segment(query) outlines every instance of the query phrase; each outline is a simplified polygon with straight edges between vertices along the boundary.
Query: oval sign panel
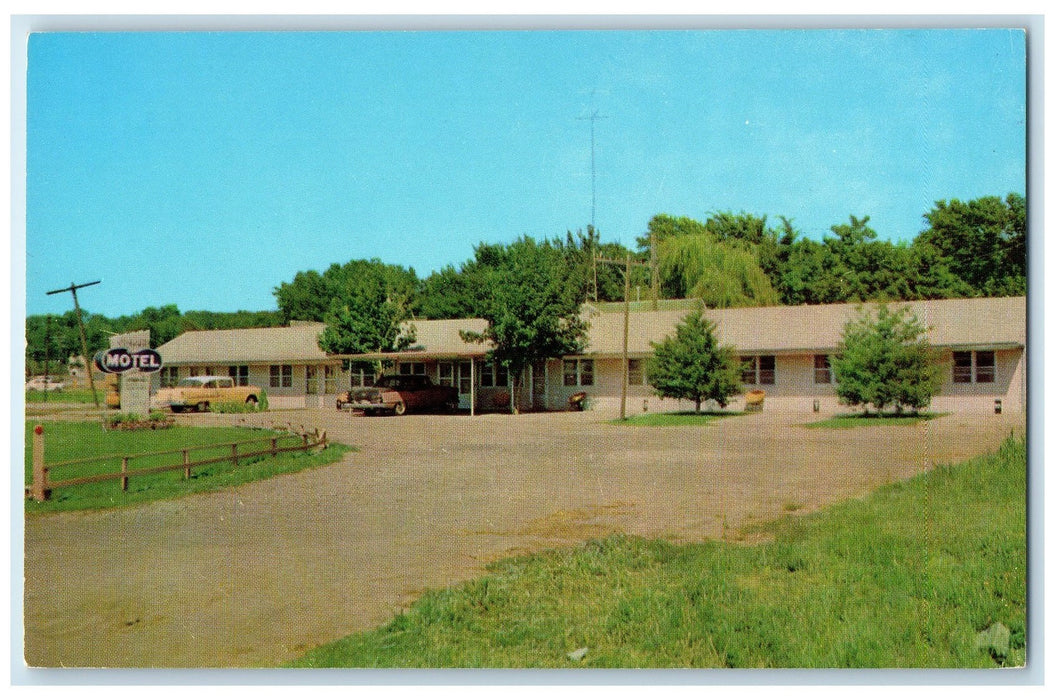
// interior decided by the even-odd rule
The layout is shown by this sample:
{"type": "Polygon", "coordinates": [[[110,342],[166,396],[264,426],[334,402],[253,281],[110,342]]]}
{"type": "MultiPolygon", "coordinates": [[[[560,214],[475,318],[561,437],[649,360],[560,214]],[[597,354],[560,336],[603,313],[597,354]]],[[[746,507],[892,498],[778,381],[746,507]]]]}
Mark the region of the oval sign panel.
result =
{"type": "Polygon", "coordinates": [[[105,373],[122,373],[134,369],[142,372],[151,373],[159,371],[162,366],[161,356],[157,351],[149,348],[131,352],[124,348],[113,348],[108,350],[101,351],[94,356],[94,365],[101,371],[105,373]]]}

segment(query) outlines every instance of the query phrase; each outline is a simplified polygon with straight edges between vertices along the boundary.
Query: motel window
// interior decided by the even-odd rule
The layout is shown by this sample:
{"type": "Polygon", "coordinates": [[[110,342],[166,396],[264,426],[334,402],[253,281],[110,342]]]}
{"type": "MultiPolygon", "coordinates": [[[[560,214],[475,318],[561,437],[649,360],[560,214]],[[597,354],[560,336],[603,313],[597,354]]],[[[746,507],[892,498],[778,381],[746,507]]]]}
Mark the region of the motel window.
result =
{"type": "Polygon", "coordinates": [[[741,356],[741,383],[751,385],[775,385],[775,356],[767,355],[763,356],[741,356]]]}
{"type": "Polygon", "coordinates": [[[953,355],[953,383],[993,383],[995,379],[995,351],[955,351],[953,355]]]}
{"type": "Polygon", "coordinates": [[[161,388],[165,388],[174,387],[178,382],[178,367],[162,367],[160,374],[160,384],[161,388]]]}
{"type": "Polygon", "coordinates": [[[305,366],[305,394],[312,395],[318,394],[318,368],[314,366],[305,366]]]}
{"type": "Polygon", "coordinates": [[[570,360],[564,360],[563,382],[565,386],[592,386],[594,378],[594,369],[593,360],[589,359],[572,359],[570,360]]]}
{"type": "Polygon", "coordinates": [[[349,368],[350,384],[351,387],[369,387],[374,386],[376,379],[376,370],[373,364],[354,364],[349,368]]]}
{"type": "Polygon", "coordinates": [[[336,371],[334,366],[327,365],[323,367],[324,377],[324,393],[328,395],[335,394],[336,392],[336,371]]]}
{"type": "Polygon", "coordinates": [[[991,351],[977,351],[975,354],[975,381],[979,383],[993,383],[995,380],[995,352],[991,351]]]}
{"type": "Polygon", "coordinates": [[[405,362],[399,364],[399,374],[420,375],[426,375],[426,367],[424,362],[405,362]]]}
{"type": "Polygon", "coordinates": [[[249,371],[247,365],[242,365],[238,366],[229,366],[228,371],[229,376],[233,379],[236,386],[248,386],[249,382],[249,371]]]}
{"type": "Polygon", "coordinates": [[[442,362],[438,364],[438,384],[442,386],[455,386],[454,371],[454,364],[450,362],[442,362]]]}
{"type": "Polygon", "coordinates": [[[640,359],[630,358],[628,361],[627,372],[628,370],[628,384],[634,386],[641,386],[645,384],[645,379],[644,360],[640,359]]]}
{"type": "Polygon", "coordinates": [[[270,365],[270,380],[269,385],[273,388],[292,388],[292,365],[270,365]]]}
{"type": "Polygon", "coordinates": [[[481,387],[508,387],[508,368],[501,363],[497,362],[486,362],[481,364],[481,378],[480,383],[481,387]]]}
{"type": "Polygon", "coordinates": [[[832,384],[832,373],[829,355],[814,355],[814,383],[819,384],[832,384]]]}

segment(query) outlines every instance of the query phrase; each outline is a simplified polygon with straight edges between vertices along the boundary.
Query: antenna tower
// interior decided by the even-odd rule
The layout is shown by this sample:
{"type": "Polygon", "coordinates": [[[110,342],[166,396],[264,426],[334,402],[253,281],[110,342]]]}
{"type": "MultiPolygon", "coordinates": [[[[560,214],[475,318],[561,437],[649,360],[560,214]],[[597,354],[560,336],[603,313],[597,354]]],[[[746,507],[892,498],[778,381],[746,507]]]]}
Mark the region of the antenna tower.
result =
{"type": "Polygon", "coordinates": [[[597,120],[607,118],[607,115],[602,115],[595,109],[592,114],[586,117],[578,117],[579,120],[589,120],[591,129],[591,183],[592,195],[591,218],[591,226],[595,227],[596,199],[596,184],[595,149],[595,124],[597,120]]]}

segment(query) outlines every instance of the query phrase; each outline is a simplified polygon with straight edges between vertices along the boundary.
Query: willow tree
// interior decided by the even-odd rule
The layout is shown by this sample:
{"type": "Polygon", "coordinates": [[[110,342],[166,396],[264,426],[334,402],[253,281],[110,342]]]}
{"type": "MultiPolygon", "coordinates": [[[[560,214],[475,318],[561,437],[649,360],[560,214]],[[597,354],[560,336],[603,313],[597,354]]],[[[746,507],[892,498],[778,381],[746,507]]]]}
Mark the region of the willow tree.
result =
{"type": "Polygon", "coordinates": [[[667,238],[657,245],[660,278],[665,292],[671,296],[699,298],[710,308],[773,305],[779,303],[779,295],[758,262],[757,256],[751,245],[736,241],[719,241],[708,232],[667,238]]]}

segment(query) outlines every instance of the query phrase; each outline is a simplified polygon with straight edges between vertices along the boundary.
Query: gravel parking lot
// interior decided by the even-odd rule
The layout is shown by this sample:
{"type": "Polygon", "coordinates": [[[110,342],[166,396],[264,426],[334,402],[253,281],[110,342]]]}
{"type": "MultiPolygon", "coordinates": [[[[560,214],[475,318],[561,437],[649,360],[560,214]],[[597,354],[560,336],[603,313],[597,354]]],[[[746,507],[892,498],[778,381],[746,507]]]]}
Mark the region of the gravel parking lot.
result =
{"type": "Polygon", "coordinates": [[[802,428],[814,415],[765,413],[721,419],[703,427],[644,428],[613,425],[600,412],[509,415],[416,415],[369,418],[320,409],[252,416],[181,416],[179,420],[204,424],[250,420],[266,426],[285,421],[326,430],[331,439],[360,447],[340,463],[216,493],[121,510],[26,517],[25,525],[25,658],[32,667],[264,667],[278,665],[319,644],[384,622],[428,588],[446,586],[478,575],[495,559],[619,532],[686,540],[736,536],[744,525],[862,495],[882,483],[903,479],[939,463],[954,462],[995,447],[1010,431],[1024,432],[1022,415],[951,415],[917,426],[831,430],[802,428]]]}

